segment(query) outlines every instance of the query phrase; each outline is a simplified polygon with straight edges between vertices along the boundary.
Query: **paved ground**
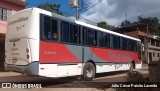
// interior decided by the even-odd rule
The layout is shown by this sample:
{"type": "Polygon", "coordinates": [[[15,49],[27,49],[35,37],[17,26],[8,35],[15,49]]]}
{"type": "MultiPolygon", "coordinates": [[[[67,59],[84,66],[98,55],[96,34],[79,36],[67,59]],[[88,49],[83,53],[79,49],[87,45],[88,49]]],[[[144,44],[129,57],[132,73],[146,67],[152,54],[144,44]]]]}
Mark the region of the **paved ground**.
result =
{"type": "MultiPolygon", "coordinates": [[[[74,90],[81,91],[104,91],[103,86],[105,86],[106,85],[102,82],[125,82],[125,80],[126,72],[122,71],[124,72],[113,72],[102,74],[98,74],[94,80],[90,82],[78,81],[74,79],[72,78],[74,77],[63,78],[55,79],[51,78],[47,78],[34,76],[23,75],[23,74],[12,72],[0,72],[0,82],[51,82],[51,84],[48,84],[44,87],[46,88],[38,89],[28,89],[31,91],[35,90],[38,91],[76,91],[74,90]],[[80,88],[77,88],[78,87],[80,88]]],[[[148,75],[148,65],[144,64],[142,69],[141,70],[137,70],[140,71],[146,78],[148,75]]],[[[108,88],[104,90],[107,91],[114,91],[114,89],[112,88],[108,88]]],[[[25,91],[27,89],[18,89],[18,91],[21,90],[25,91]]],[[[12,91],[17,91],[17,89],[12,89],[12,91]]],[[[9,89],[3,89],[3,90],[9,91],[9,89]]],[[[0,91],[2,90],[1,88],[0,91]]]]}

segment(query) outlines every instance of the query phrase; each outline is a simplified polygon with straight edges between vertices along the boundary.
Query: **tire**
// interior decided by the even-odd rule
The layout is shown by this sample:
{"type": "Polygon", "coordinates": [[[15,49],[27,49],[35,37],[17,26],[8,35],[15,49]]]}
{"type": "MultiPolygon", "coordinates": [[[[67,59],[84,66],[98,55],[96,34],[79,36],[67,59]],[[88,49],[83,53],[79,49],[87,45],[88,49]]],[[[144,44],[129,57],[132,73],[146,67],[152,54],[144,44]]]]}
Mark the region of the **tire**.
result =
{"type": "Polygon", "coordinates": [[[87,62],[84,66],[83,71],[83,79],[86,81],[91,81],[95,76],[95,69],[94,65],[90,62],[87,62]]]}

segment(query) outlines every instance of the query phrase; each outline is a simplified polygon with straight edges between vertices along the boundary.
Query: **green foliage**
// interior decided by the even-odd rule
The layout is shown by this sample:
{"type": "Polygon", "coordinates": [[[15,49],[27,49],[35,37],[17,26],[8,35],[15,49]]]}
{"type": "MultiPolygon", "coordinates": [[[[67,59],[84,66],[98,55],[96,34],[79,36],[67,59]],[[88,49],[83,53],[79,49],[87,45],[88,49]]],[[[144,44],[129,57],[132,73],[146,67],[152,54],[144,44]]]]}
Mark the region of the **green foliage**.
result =
{"type": "Polygon", "coordinates": [[[51,2],[46,2],[44,3],[37,6],[37,7],[48,11],[62,15],[64,14],[60,11],[60,4],[50,3],[51,2]]]}
{"type": "Polygon", "coordinates": [[[156,17],[149,17],[145,18],[140,16],[138,16],[138,23],[140,23],[145,24],[149,26],[149,32],[151,33],[159,35],[160,30],[160,26],[159,19],[156,17]],[[157,33],[158,33],[159,34],[157,34],[157,33]]]}
{"type": "Polygon", "coordinates": [[[126,20],[122,22],[121,25],[122,26],[127,26],[131,25],[131,22],[127,20],[126,20]]]}
{"type": "Polygon", "coordinates": [[[142,74],[140,72],[134,71],[129,71],[127,74],[127,79],[126,77],[127,82],[145,82],[145,81],[142,74]]]}
{"type": "Polygon", "coordinates": [[[105,29],[111,30],[115,29],[115,27],[111,25],[109,25],[104,21],[100,21],[102,22],[97,23],[97,26],[105,29]]]}
{"type": "Polygon", "coordinates": [[[150,17],[144,18],[140,16],[138,16],[138,22],[141,23],[150,25],[154,25],[159,24],[159,19],[156,17],[150,17]]]}
{"type": "MultiPolygon", "coordinates": [[[[136,71],[129,71],[127,74],[126,81],[127,79],[127,82],[135,83],[133,84],[148,82],[144,80],[146,79],[144,79],[142,74],[140,72],[136,71]]],[[[151,91],[147,89],[149,88],[138,88],[134,87],[136,88],[132,87],[130,88],[123,88],[123,90],[119,90],[120,91],[151,91]]],[[[117,90],[117,91],[118,91],[118,90],[117,90]]]]}
{"type": "Polygon", "coordinates": [[[130,21],[126,20],[121,23],[122,28],[124,26],[132,25],[141,24],[142,24],[147,26],[148,24],[148,29],[150,33],[160,36],[160,26],[159,19],[156,17],[146,17],[138,16],[137,19],[137,21],[132,23],[130,21]]]}

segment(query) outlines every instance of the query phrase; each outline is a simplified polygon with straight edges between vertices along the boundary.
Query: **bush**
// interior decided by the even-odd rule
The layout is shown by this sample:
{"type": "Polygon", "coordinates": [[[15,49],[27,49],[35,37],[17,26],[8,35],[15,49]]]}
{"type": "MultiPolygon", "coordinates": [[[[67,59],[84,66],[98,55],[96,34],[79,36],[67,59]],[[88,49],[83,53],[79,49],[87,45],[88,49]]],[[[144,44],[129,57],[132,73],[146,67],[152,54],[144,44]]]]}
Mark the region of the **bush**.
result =
{"type": "Polygon", "coordinates": [[[145,81],[142,74],[140,72],[134,71],[129,71],[127,74],[126,80],[128,81],[126,82],[145,82],[145,81]]]}

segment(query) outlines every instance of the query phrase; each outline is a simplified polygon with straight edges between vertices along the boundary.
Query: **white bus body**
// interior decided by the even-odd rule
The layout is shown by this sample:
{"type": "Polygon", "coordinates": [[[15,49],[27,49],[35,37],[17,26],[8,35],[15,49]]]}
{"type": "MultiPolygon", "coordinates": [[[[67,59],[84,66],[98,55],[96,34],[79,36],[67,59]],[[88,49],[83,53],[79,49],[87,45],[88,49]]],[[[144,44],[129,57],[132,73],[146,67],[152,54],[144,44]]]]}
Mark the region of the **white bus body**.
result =
{"type": "MultiPolygon", "coordinates": [[[[43,64],[39,63],[40,57],[40,46],[41,48],[40,41],[41,43],[40,36],[40,26],[41,28],[40,21],[40,14],[42,14],[62,20],[81,26],[87,27],[100,31],[112,34],[118,36],[133,40],[139,42],[141,40],[131,37],[121,34],[111,31],[107,30],[91,25],[78,21],[69,19],[69,18],[52,13],[41,9],[35,8],[29,8],[31,9],[26,9],[18,12],[18,13],[14,15],[9,18],[5,42],[5,56],[6,54],[5,63],[5,69],[8,70],[15,71],[19,72],[33,75],[37,75],[49,77],[62,77],[79,75],[83,75],[83,70],[84,66],[87,61],[80,62],[73,64],[69,65],[60,65],[55,63],[51,63],[49,64],[45,63],[43,64]]],[[[125,70],[129,70],[130,66],[130,63],[124,64],[119,64],[109,63],[109,65],[106,61],[106,64],[101,65],[97,63],[95,66],[96,70],[95,72],[98,73],[114,71],[125,70]],[[116,67],[120,67],[118,68],[116,70],[116,67]]],[[[142,66],[141,62],[137,63],[135,63],[135,68],[139,70],[142,66]]],[[[49,52],[54,54],[54,52],[50,52],[50,50],[45,50],[46,54],[49,52]]],[[[75,47],[71,45],[67,45],[67,47],[71,47],[75,47]]],[[[87,57],[83,60],[88,60],[87,57]]],[[[86,51],[87,49],[89,47],[86,47],[86,51]]],[[[84,46],[80,46],[80,48],[82,47],[84,46]]],[[[85,57],[85,55],[81,56],[83,57],[84,56],[85,57]]],[[[63,56],[65,55],[60,55],[63,56]]]]}

